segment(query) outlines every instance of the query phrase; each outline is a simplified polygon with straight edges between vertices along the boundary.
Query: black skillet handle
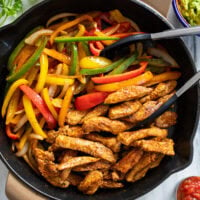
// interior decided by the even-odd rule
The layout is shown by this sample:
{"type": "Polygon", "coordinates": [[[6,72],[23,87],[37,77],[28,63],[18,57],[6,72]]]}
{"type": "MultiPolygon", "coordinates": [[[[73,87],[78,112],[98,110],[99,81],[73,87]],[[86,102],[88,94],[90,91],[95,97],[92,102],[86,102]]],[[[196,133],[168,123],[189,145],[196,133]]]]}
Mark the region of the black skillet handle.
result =
{"type": "Polygon", "coordinates": [[[113,57],[115,54],[115,52],[120,51],[118,50],[124,47],[126,47],[130,44],[132,44],[132,43],[141,41],[146,40],[150,40],[151,38],[151,34],[145,33],[144,34],[142,33],[143,34],[132,35],[119,40],[119,41],[116,42],[102,50],[100,54],[102,56],[109,57],[113,57]]]}

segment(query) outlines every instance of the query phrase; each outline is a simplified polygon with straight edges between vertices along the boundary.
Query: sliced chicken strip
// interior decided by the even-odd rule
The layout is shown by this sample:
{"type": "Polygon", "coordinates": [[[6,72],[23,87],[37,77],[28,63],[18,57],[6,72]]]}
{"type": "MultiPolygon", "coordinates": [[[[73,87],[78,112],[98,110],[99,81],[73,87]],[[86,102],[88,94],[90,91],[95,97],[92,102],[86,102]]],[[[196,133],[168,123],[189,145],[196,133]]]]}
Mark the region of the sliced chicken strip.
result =
{"type": "Polygon", "coordinates": [[[132,86],[127,86],[123,88],[118,90],[118,91],[112,93],[105,99],[104,103],[107,104],[113,104],[125,101],[134,100],[142,97],[146,95],[150,94],[150,92],[154,89],[141,86],[137,86],[131,85],[132,86]]]}

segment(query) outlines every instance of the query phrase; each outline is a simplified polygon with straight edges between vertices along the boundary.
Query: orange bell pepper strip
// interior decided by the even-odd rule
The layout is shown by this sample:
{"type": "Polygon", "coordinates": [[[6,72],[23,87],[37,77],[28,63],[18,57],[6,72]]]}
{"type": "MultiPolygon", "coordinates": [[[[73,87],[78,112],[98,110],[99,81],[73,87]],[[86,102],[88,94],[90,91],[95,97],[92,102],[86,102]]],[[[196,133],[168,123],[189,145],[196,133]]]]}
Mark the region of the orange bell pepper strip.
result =
{"type": "Polygon", "coordinates": [[[81,59],[87,56],[86,52],[84,51],[83,44],[84,43],[80,42],[78,44],[78,53],[79,63],[81,59]]]}
{"type": "Polygon", "coordinates": [[[84,25],[80,24],[78,24],[79,31],[78,32],[75,36],[75,37],[79,37],[84,35],[86,30],[84,25]]]}
{"type": "Polygon", "coordinates": [[[35,133],[42,136],[44,138],[48,137],[47,136],[46,134],[42,129],[36,118],[35,112],[34,112],[32,104],[30,99],[25,95],[23,97],[23,103],[26,115],[30,124],[31,124],[31,126],[35,133]]]}
{"type": "Polygon", "coordinates": [[[75,108],[78,110],[86,110],[92,108],[97,105],[103,103],[106,98],[107,97],[109,93],[105,92],[94,92],[92,93],[80,96],[75,99],[75,108]]]}
{"type": "MultiPolygon", "coordinates": [[[[33,89],[26,85],[21,85],[20,88],[33,103],[35,107],[36,106],[45,119],[48,125],[49,129],[54,129],[56,126],[57,122],[53,116],[52,115],[47,106],[45,102],[38,93],[36,93],[33,89]]],[[[32,110],[29,103],[27,99],[25,98],[23,98],[24,100],[23,104],[27,102],[28,107],[26,108],[28,109],[29,107],[32,113],[32,110]]],[[[29,111],[27,110],[25,109],[25,111],[29,111]]],[[[33,119],[34,121],[36,120],[34,119],[33,119]]],[[[27,117],[28,119],[28,116],[27,117]]]]}
{"type": "Polygon", "coordinates": [[[132,85],[143,85],[148,82],[153,78],[153,74],[149,71],[146,72],[138,76],[124,81],[112,83],[105,84],[99,85],[97,85],[94,87],[96,91],[107,92],[113,92],[118,90],[124,87],[132,85]]]}
{"type": "Polygon", "coordinates": [[[49,96],[48,89],[46,88],[45,87],[42,91],[42,96],[46,104],[53,116],[56,120],[58,119],[58,115],[54,107],[53,106],[49,96]]]}
{"type": "Polygon", "coordinates": [[[45,84],[48,71],[48,58],[46,54],[41,54],[40,59],[40,74],[39,74],[37,83],[35,89],[36,92],[40,93],[44,87],[45,84]]]}
{"type": "Polygon", "coordinates": [[[62,106],[59,113],[58,119],[58,123],[60,127],[63,127],[65,122],[65,118],[67,114],[73,95],[74,87],[73,85],[69,87],[67,91],[63,101],[62,102],[62,106]]]}
{"type": "Polygon", "coordinates": [[[10,122],[11,123],[12,120],[15,114],[15,113],[17,110],[20,96],[20,92],[18,89],[13,95],[8,106],[7,112],[6,115],[6,124],[7,126],[10,122]]]}
{"type": "Polygon", "coordinates": [[[8,104],[9,104],[11,98],[18,87],[23,84],[28,84],[28,81],[25,79],[20,79],[16,81],[10,86],[10,87],[7,93],[5,98],[4,99],[4,100],[1,112],[3,118],[5,116],[8,104]]]}
{"type": "MultiPolygon", "coordinates": [[[[108,46],[109,45],[110,45],[116,41],[114,40],[102,40],[102,43],[108,46]]],[[[98,36],[107,36],[107,35],[100,31],[95,31],[94,34],[98,36]]]]}
{"type": "Polygon", "coordinates": [[[10,124],[8,125],[6,125],[6,133],[9,138],[13,140],[15,140],[19,139],[19,135],[16,134],[11,132],[11,129],[10,124]]]}
{"type": "Polygon", "coordinates": [[[123,81],[138,76],[144,72],[148,64],[148,62],[141,62],[140,65],[141,65],[140,68],[137,69],[132,71],[120,74],[104,76],[102,77],[93,77],[92,80],[94,83],[103,84],[117,82],[123,81]]]}
{"type": "Polygon", "coordinates": [[[66,64],[70,64],[70,57],[57,51],[53,49],[44,48],[43,52],[49,56],[61,62],[66,64]]]}
{"type": "Polygon", "coordinates": [[[91,16],[87,15],[82,15],[82,16],[72,21],[68,22],[67,22],[64,24],[60,26],[54,31],[50,37],[50,43],[53,44],[54,40],[54,39],[60,32],[64,30],[72,27],[82,22],[83,21],[87,20],[92,21],[93,21],[93,18],[91,16]]]}
{"type": "Polygon", "coordinates": [[[170,72],[165,72],[154,76],[150,81],[145,84],[145,86],[149,86],[162,82],[170,80],[176,80],[181,76],[181,72],[175,71],[168,71],[170,72]]]}

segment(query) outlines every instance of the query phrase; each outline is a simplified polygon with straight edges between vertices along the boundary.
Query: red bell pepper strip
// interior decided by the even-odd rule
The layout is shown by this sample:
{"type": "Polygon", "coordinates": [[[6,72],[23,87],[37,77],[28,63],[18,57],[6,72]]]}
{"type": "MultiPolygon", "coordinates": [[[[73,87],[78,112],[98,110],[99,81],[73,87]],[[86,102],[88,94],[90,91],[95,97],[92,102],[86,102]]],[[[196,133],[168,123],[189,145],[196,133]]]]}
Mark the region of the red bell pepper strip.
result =
{"type": "Polygon", "coordinates": [[[6,133],[9,138],[13,140],[15,140],[19,139],[19,135],[15,134],[11,132],[10,124],[8,125],[6,125],[6,133]]]}
{"type": "Polygon", "coordinates": [[[110,15],[109,12],[102,12],[100,15],[94,18],[94,22],[95,20],[97,24],[97,26],[101,31],[102,29],[102,20],[107,23],[112,25],[113,23],[114,22],[109,19],[110,15]]]}
{"type": "Polygon", "coordinates": [[[131,26],[130,22],[122,22],[121,21],[120,26],[116,32],[117,33],[124,33],[128,32],[131,27],[131,26]]]}
{"type": "Polygon", "coordinates": [[[22,85],[18,87],[27,95],[27,96],[38,109],[40,111],[48,125],[49,130],[50,129],[54,129],[55,128],[57,123],[55,119],[49,110],[46,104],[45,103],[45,102],[38,93],[36,93],[33,89],[26,85],[22,85]]]}
{"type": "Polygon", "coordinates": [[[75,100],[75,108],[78,110],[86,110],[91,108],[99,104],[103,103],[106,98],[107,97],[109,93],[105,92],[95,92],[91,93],[77,97],[75,100]]]}
{"type": "Polygon", "coordinates": [[[114,75],[110,75],[102,77],[93,77],[92,80],[94,83],[103,84],[117,82],[123,81],[128,79],[133,78],[143,73],[145,70],[148,64],[148,62],[142,62],[141,61],[140,66],[138,69],[131,71],[121,74],[114,75]]]}
{"type": "Polygon", "coordinates": [[[101,49],[96,48],[94,42],[90,42],[89,45],[90,50],[92,54],[92,55],[97,56],[99,56],[101,51],[101,49]]]}

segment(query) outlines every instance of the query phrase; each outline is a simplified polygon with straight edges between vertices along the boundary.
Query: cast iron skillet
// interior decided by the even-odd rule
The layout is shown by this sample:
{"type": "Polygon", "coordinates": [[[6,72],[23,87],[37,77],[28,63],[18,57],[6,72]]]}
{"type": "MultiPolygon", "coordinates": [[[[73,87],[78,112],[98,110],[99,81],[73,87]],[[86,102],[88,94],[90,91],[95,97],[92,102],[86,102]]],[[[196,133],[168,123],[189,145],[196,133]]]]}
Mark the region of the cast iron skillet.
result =
{"type": "MultiPolygon", "coordinates": [[[[4,132],[4,124],[1,118],[0,127],[1,132],[0,139],[0,154],[1,158],[8,168],[13,173],[21,180],[35,190],[49,198],[58,199],[69,199],[67,200],[82,199],[98,200],[102,199],[106,200],[119,199],[134,199],[142,195],[151,190],[163,181],[171,174],[188,166],[192,162],[193,147],[192,142],[197,126],[197,122],[199,118],[199,112],[198,105],[199,101],[198,94],[198,87],[195,86],[182,96],[178,102],[177,110],[178,114],[178,123],[174,128],[170,130],[170,136],[174,139],[176,155],[173,157],[165,157],[159,167],[149,171],[147,175],[142,179],[132,184],[127,184],[125,188],[114,190],[102,190],[90,197],[82,194],[74,188],[65,189],[61,189],[54,187],[49,184],[41,177],[35,174],[32,170],[23,160],[16,157],[11,151],[10,141],[7,138],[4,132]]],[[[8,56],[18,42],[33,28],[46,22],[51,16],[61,12],[75,12],[82,13],[93,10],[103,10],[120,9],[124,15],[131,18],[138,23],[142,30],[146,32],[157,32],[168,29],[173,27],[167,22],[167,20],[154,10],[139,1],[123,0],[51,0],[47,0],[34,7],[12,24],[0,29],[0,84],[3,90],[5,85],[6,65],[8,56]]],[[[175,39],[161,42],[169,51],[181,66],[182,76],[180,83],[181,85],[192,76],[196,71],[194,64],[184,44],[181,39],[175,39]]],[[[3,97],[3,91],[0,99],[0,103],[2,103],[3,97]]]]}

